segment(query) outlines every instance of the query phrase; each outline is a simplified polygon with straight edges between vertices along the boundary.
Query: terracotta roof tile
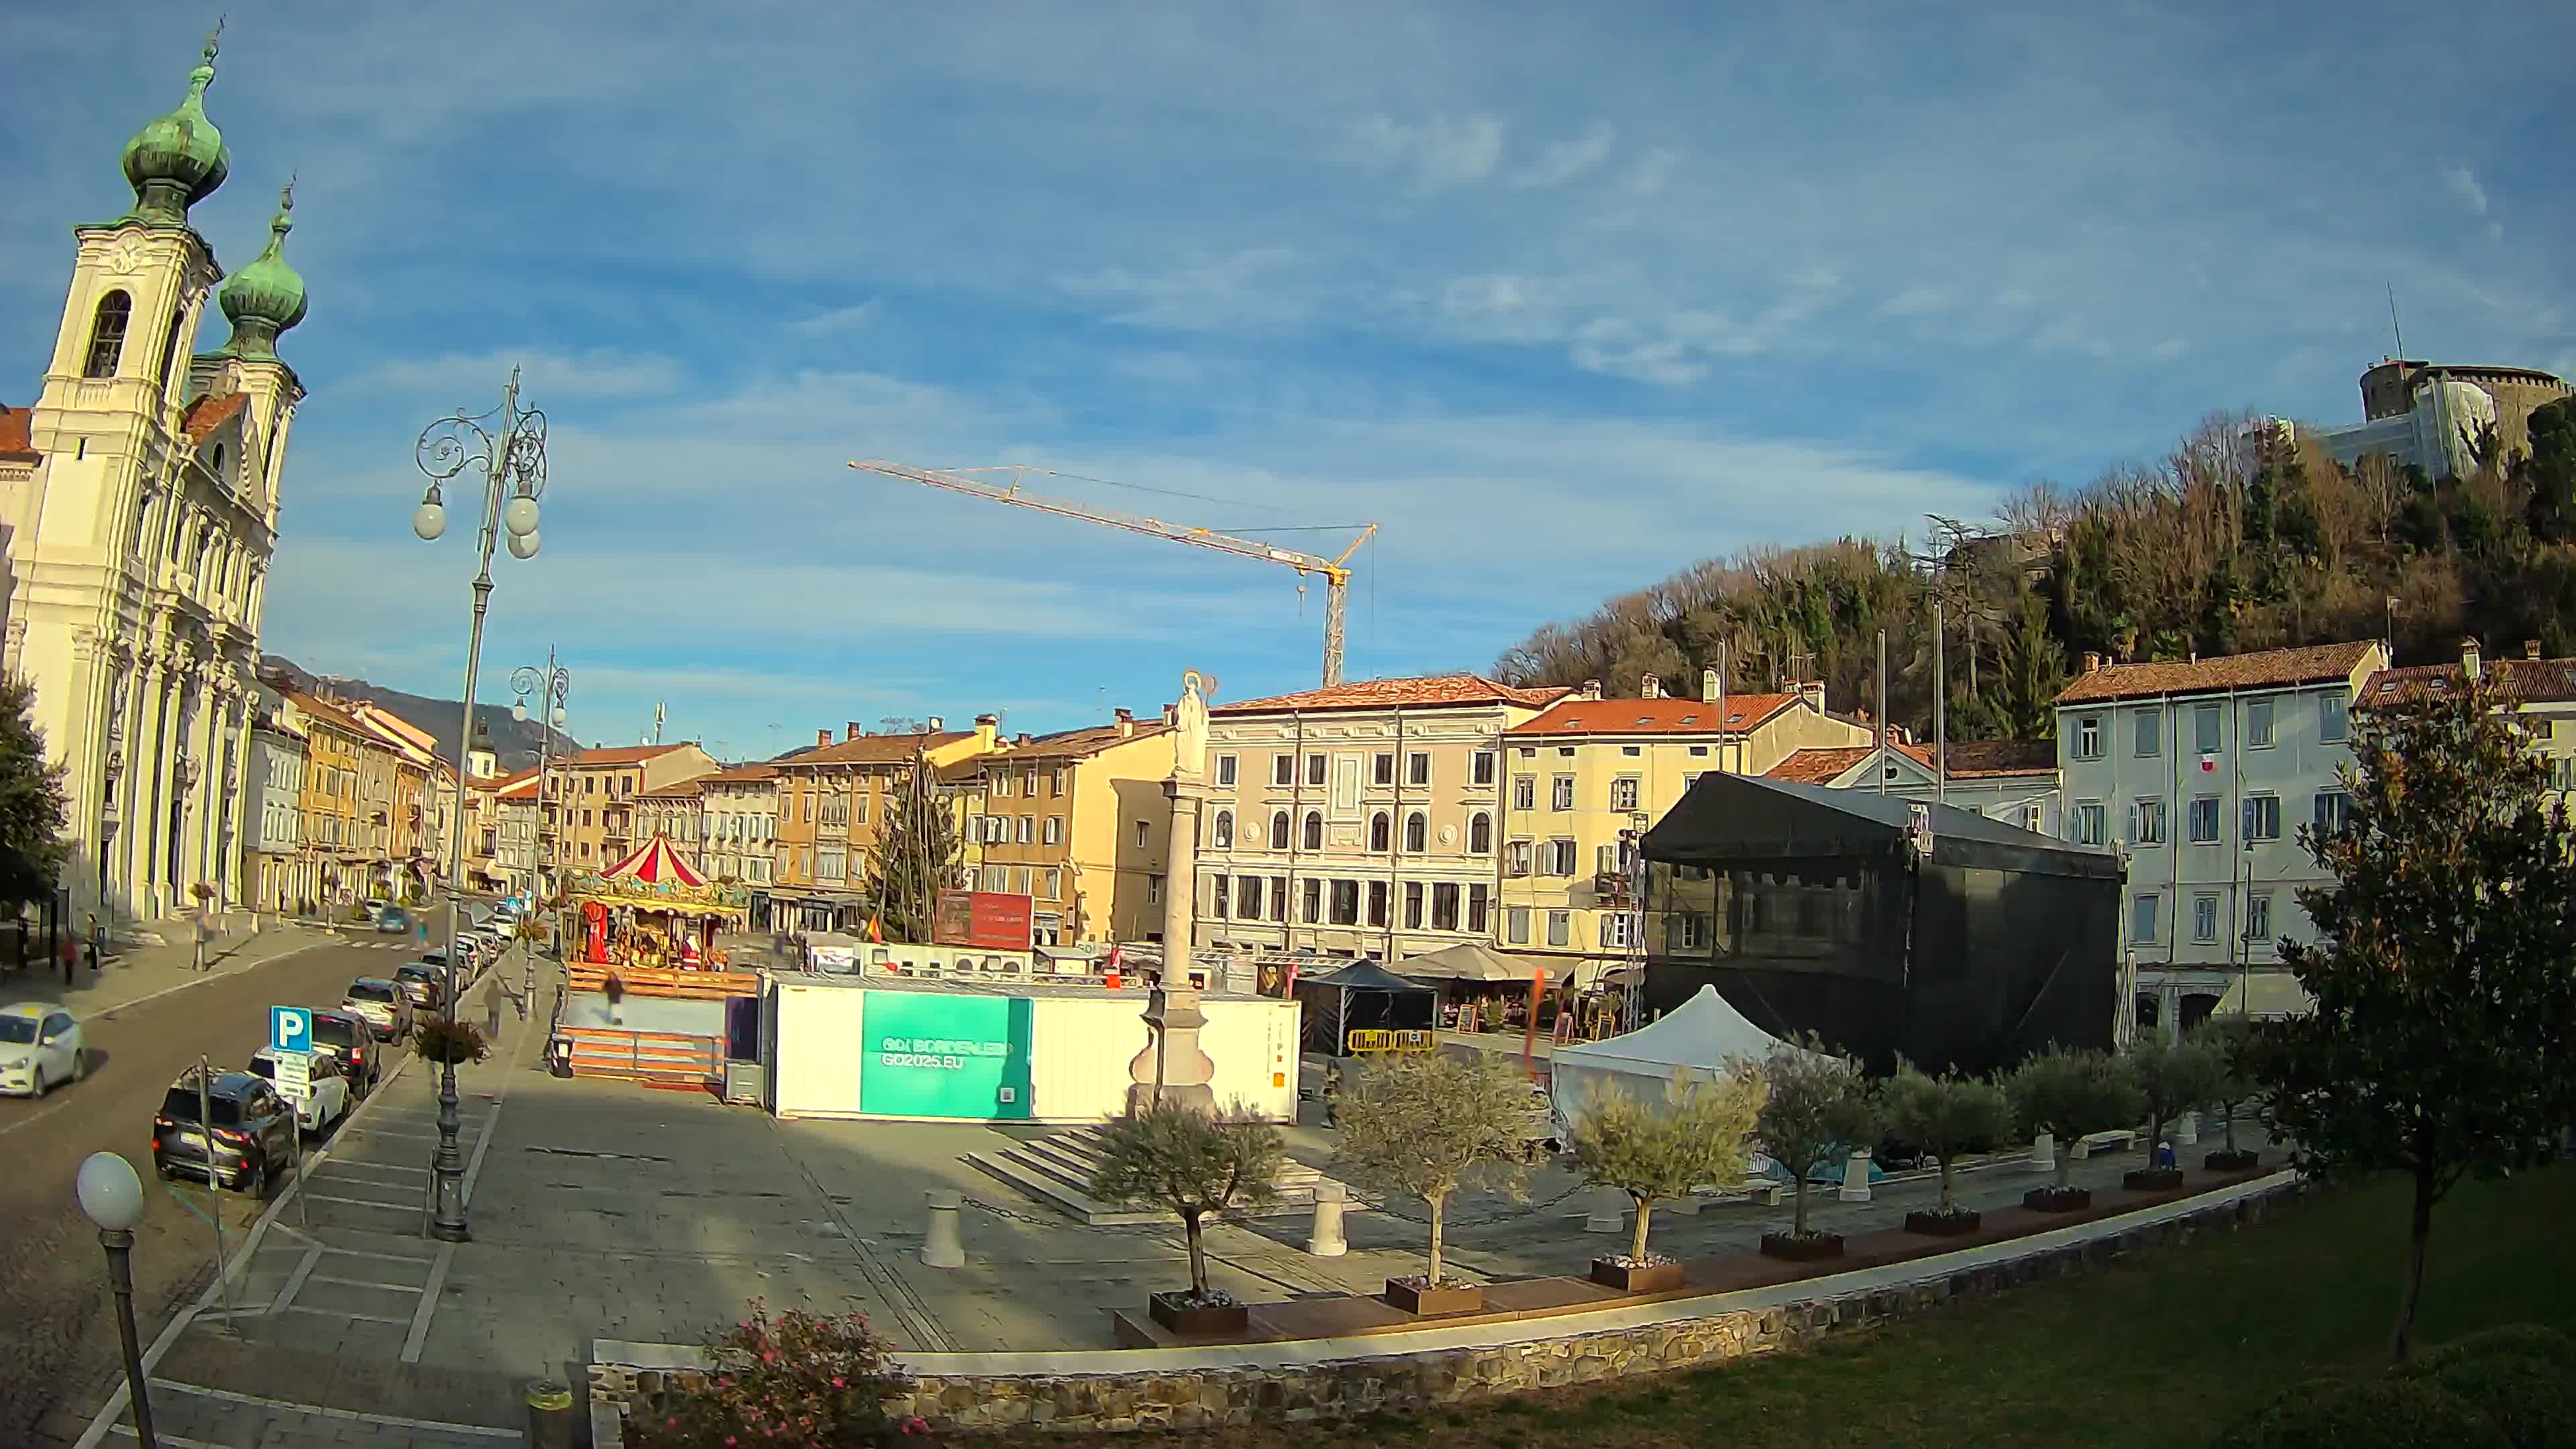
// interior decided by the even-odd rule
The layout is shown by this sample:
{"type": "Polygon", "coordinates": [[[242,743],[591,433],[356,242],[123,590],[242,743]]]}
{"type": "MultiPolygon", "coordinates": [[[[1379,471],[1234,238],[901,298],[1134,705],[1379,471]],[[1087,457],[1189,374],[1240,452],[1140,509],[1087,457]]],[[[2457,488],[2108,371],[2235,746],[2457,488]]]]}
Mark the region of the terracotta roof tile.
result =
{"type": "Polygon", "coordinates": [[[1766,777],[1787,782],[1814,785],[1825,785],[1871,756],[1874,747],[1868,746],[1805,748],[1794,752],[1765,772],[1766,777]]]}
{"type": "Polygon", "coordinates": [[[248,401],[247,393],[200,396],[189,404],[182,418],[182,428],[192,444],[201,443],[219,427],[243,411],[248,401]]]}
{"type": "Polygon", "coordinates": [[[1520,688],[1504,685],[1475,674],[1462,674],[1369,680],[1218,706],[1210,712],[1219,715],[1405,707],[1506,704],[1542,709],[1569,692],[1562,686],[1520,688]]]}
{"type": "MultiPolygon", "coordinates": [[[[1507,731],[1514,736],[1542,736],[1584,734],[1675,734],[1716,733],[1721,727],[1716,704],[1695,699],[1666,697],[1653,699],[1562,700],[1543,714],[1507,731]]],[[[1730,694],[1726,700],[1724,729],[1745,732],[1801,700],[1799,694],[1730,694]]]]}
{"type": "Polygon", "coordinates": [[[2235,689],[2279,687],[2317,683],[2348,677],[2379,646],[2367,641],[2309,646],[2203,659],[2193,662],[2176,661],[2105,666],[2078,676],[2055,697],[2059,706],[2169,694],[2186,694],[2235,689]]]}
{"type": "Polygon", "coordinates": [[[948,731],[934,734],[922,733],[863,735],[856,739],[846,739],[776,763],[787,768],[835,765],[902,763],[924,751],[973,738],[972,732],[948,731]]]}
{"type": "Polygon", "coordinates": [[[557,761],[558,765],[568,768],[598,768],[640,764],[685,747],[685,743],[677,744],[610,747],[583,750],[571,758],[557,761]]]}
{"type": "Polygon", "coordinates": [[[36,461],[42,456],[33,449],[31,437],[32,409],[10,409],[0,404],[0,457],[15,461],[36,461]]]}
{"type": "MultiPolygon", "coordinates": [[[[1954,781],[2054,773],[2057,767],[2054,743],[2043,741],[1953,741],[1946,746],[1949,778],[1954,781]]],[[[1874,753],[1874,746],[1812,747],[1796,751],[1764,773],[1767,777],[1794,783],[1824,785],[1865,761],[1874,753]]],[[[1892,742],[1890,748],[1922,765],[1928,772],[1934,768],[1935,751],[1929,744],[1892,742]]]]}
{"type": "Polygon", "coordinates": [[[693,797],[701,794],[705,778],[701,777],[677,782],[657,789],[640,792],[638,798],[647,799],[674,797],[693,797]]]}
{"type": "MultiPolygon", "coordinates": [[[[2484,660],[2481,677],[2492,683],[2503,702],[2515,704],[2576,702],[2576,659],[2542,659],[2507,658],[2484,660]]],[[[2372,675],[2357,702],[2365,707],[2422,698],[2429,694],[2461,689],[2464,677],[2460,664],[2447,664],[2386,669],[2372,675]]]]}
{"type": "Polygon", "coordinates": [[[1158,721],[1136,723],[1131,735],[1121,735],[1115,725],[1088,726],[1037,737],[1024,745],[1014,745],[974,758],[978,760],[997,760],[1007,763],[1034,763],[1039,761],[1086,758],[1111,747],[1167,733],[1170,727],[1158,721]]]}
{"type": "Polygon", "coordinates": [[[749,784],[765,782],[774,778],[779,770],[772,763],[752,763],[735,766],[705,777],[704,782],[708,784],[749,784]]]}

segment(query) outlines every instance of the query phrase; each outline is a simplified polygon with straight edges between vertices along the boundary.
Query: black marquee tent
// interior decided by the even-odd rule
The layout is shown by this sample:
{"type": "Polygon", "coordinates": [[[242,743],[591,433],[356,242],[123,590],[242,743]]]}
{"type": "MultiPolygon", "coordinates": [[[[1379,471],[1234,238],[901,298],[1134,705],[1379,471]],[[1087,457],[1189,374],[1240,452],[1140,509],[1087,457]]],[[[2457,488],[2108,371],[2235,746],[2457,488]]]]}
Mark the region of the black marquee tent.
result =
{"type": "Polygon", "coordinates": [[[1925,1068],[1981,1073],[2010,1065],[2047,1044],[2109,1047],[2120,1002],[2117,932],[2123,864],[2109,852],[2069,844],[1961,809],[1886,794],[1708,773],[1642,839],[1647,864],[1648,1009],[1670,1010],[1709,984],[1756,1025],[1779,1037],[1812,1030],[1884,1073],[1900,1053],[1925,1068]]]}
{"type": "Polygon", "coordinates": [[[1294,993],[1301,1004],[1303,1051],[1336,1057],[1350,1056],[1349,1033],[1364,1030],[1434,1030],[1437,1020],[1437,989],[1392,973],[1370,960],[1360,960],[1324,976],[1299,979],[1294,993]]]}

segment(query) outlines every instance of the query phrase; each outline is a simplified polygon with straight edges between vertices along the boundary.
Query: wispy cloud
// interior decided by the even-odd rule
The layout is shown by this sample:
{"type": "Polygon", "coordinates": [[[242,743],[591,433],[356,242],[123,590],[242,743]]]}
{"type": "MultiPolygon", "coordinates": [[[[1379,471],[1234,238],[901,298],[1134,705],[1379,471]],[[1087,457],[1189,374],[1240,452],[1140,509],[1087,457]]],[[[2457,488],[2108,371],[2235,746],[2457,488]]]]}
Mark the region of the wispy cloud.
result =
{"type": "Polygon", "coordinates": [[[2444,185],[2471,210],[2482,217],[2488,214],[2490,205],[2487,193],[2472,170],[2463,165],[2445,163],[2440,171],[2444,185]]]}
{"type": "Polygon", "coordinates": [[[1609,158],[1616,140],[1616,129],[1607,123],[1597,123],[1578,139],[1551,143],[1543,148],[1536,160],[1513,178],[1516,185],[1535,187],[1557,186],[1595,171],[1609,158]]]}
{"type": "Polygon", "coordinates": [[[498,350],[477,355],[447,354],[424,358],[387,360],[349,381],[350,390],[466,397],[497,389],[512,367],[521,368],[523,387],[531,393],[590,398],[651,397],[675,392],[685,383],[685,367],[675,358],[597,349],[575,353],[535,348],[517,352],[498,350]]]}
{"type": "Polygon", "coordinates": [[[1420,123],[1406,125],[1379,114],[1353,126],[1350,136],[1363,161],[1377,169],[1408,175],[1424,186],[1438,188],[1480,181],[1494,174],[1503,157],[1505,122],[1493,115],[1474,115],[1459,119],[1441,115],[1420,123]]]}
{"type": "Polygon", "coordinates": [[[788,324],[788,330],[802,336],[813,337],[835,336],[864,330],[875,316],[877,303],[870,301],[833,309],[799,318],[788,324]]]}

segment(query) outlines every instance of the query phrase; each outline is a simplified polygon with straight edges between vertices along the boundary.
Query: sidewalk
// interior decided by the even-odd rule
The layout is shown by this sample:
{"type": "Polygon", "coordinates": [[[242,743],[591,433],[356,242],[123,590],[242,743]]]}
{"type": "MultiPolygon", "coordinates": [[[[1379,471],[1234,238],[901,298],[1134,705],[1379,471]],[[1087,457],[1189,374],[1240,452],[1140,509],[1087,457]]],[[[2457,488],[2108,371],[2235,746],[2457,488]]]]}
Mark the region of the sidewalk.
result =
{"type": "Polygon", "coordinates": [[[47,971],[42,962],[0,976],[0,998],[59,1001],[80,1017],[93,1017],[222,976],[238,973],[338,939],[328,931],[267,921],[254,933],[248,913],[230,913],[223,919],[228,929],[209,935],[205,943],[206,972],[196,971],[194,944],[183,935],[170,944],[134,946],[107,951],[95,973],[88,967],[86,954],[66,986],[59,967],[47,971]]]}

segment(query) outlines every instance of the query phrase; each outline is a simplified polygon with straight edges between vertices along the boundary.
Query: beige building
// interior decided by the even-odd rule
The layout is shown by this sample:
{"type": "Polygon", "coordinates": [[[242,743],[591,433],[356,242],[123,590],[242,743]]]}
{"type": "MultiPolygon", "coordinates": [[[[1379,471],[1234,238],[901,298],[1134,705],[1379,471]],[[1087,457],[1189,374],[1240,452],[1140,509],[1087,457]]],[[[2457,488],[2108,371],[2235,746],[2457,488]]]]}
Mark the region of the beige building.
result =
{"type": "Polygon", "coordinates": [[[636,837],[639,843],[659,834],[667,838],[675,852],[692,868],[704,872],[703,780],[708,776],[669,783],[638,797],[640,821],[636,837]]]}
{"type": "Polygon", "coordinates": [[[597,748],[552,763],[547,784],[555,793],[550,803],[560,818],[541,823],[541,847],[547,830],[554,830],[552,867],[560,873],[596,872],[614,863],[650,836],[639,831],[640,798],[677,782],[713,773],[722,767],[695,742],[597,748]]]}
{"type": "Polygon", "coordinates": [[[513,893],[523,892],[542,893],[546,888],[546,874],[540,869],[539,784],[535,768],[493,779],[488,792],[494,830],[491,853],[496,888],[513,893]]]}
{"type": "Polygon", "coordinates": [[[726,769],[701,778],[701,810],[705,834],[702,872],[711,879],[762,888],[771,884],[778,809],[775,767],[755,762],[726,769]]]}
{"type": "Polygon", "coordinates": [[[1538,715],[1567,691],[1512,688],[1472,674],[1363,681],[1222,706],[1210,713],[1193,947],[1376,957],[1391,964],[1462,942],[1492,942],[1497,925],[1504,733],[1538,715]]]}
{"type": "Polygon", "coordinates": [[[1175,768],[1175,737],[1168,720],[1140,723],[1123,708],[1112,723],[1019,740],[946,769],[942,781],[966,796],[969,867],[981,891],[1031,896],[1033,935],[1040,944],[1161,941],[1171,808],[1163,787],[1175,768]]]}
{"type": "Polygon", "coordinates": [[[292,197],[283,198],[264,251],[229,279],[189,212],[226,180],[232,159],[203,105],[216,60],[211,41],[177,108],[134,134],[121,159],[135,202],[121,217],[72,227],[74,249],[56,339],[30,409],[0,409],[0,530],[8,534],[8,620],[0,667],[35,682],[33,718],[62,774],[69,858],[61,882],[74,912],[149,919],[193,905],[200,885],[221,901],[239,901],[244,801],[265,576],[275,549],[287,436],[304,388],[275,345],[306,314],[303,283],[281,257],[292,197]],[[232,327],[222,349],[193,355],[205,319],[218,304],[232,327]]]}
{"type": "Polygon", "coordinates": [[[1502,910],[1495,937],[1506,950],[1549,961],[1553,975],[1587,983],[1628,959],[1641,918],[1622,847],[1667,812],[1705,772],[1762,773],[1804,749],[1869,745],[1871,727],[1826,713],[1821,683],[1784,693],[1722,693],[1714,671],[1705,671],[1697,696],[1667,696],[1655,676],[1645,678],[1640,699],[1604,699],[1593,682],[1505,733],[1505,783],[1498,822],[1502,910]]]}
{"type": "Polygon", "coordinates": [[[855,931],[864,927],[873,910],[864,892],[869,862],[883,829],[891,799],[908,784],[915,765],[937,772],[997,746],[997,717],[985,714],[971,731],[947,731],[936,716],[922,733],[868,733],[853,721],[841,741],[833,741],[828,730],[819,731],[816,749],[770,761],[778,806],[771,890],[766,894],[776,923],[786,929],[855,931]]]}

